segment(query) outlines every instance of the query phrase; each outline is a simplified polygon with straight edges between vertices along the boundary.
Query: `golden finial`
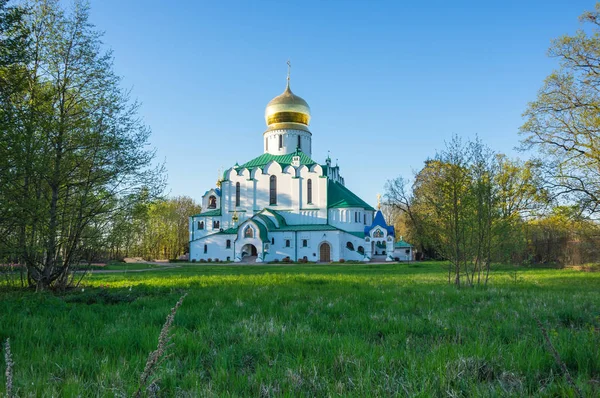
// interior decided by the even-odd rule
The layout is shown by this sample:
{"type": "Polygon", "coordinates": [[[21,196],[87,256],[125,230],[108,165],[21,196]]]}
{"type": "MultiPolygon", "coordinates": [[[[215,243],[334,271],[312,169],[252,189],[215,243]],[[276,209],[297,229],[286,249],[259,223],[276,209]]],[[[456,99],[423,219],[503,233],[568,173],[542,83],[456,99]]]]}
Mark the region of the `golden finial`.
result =
{"type": "Polygon", "coordinates": [[[291,65],[291,62],[289,58],[287,62],[288,67],[287,76],[287,86],[289,89],[290,83],[291,65]]]}
{"type": "Polygon", "coordinates": [[[377,196],[377,209],[380,210],[381,208],[381,194],[378,193],[377,196]]]}
{"type": "Polygon", "coordinates": [[[237,212],[237,210],[235,210],[233,215],[232,218],[233,223],[236,224],[238,222],[239,218],[237,212]]]}

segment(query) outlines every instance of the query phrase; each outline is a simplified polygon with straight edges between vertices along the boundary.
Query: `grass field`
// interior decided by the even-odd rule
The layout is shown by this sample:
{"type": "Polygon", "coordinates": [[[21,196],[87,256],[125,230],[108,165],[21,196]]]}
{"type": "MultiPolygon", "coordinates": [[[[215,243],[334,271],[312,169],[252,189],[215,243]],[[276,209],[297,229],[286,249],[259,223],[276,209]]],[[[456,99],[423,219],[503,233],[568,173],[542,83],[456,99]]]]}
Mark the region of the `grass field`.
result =
{"type": "MultiPolygon", "coordinates": [[[[156,348],[157,338],[168,312],[182,294],[189,293],[174,320],[172,355],[159,367],[160,396],[525,396],[574,396],[574,391],[547,349],[533,316],[545,323],[551,340],[583,394],[596,397],[600,392],[600,272],[585,272],[574,270],[501,268],[494,272],[489,288],[459,289],[447,285],[444,266],[440,263],[378,265],[213,266],[187,265],[175,269],[134,273],[99,274],[88,277],[85,288],[62,295],[0,290],[0,341],[10,337],[13,351],[15,388],[18,396],[132,396],[149,353],[156,348]]],[[[4,391],[4,379],[0,376],[0,396],[4,391]]],[[[4,364],[0,358],[0,371],[4,374],[4,364]]]]}

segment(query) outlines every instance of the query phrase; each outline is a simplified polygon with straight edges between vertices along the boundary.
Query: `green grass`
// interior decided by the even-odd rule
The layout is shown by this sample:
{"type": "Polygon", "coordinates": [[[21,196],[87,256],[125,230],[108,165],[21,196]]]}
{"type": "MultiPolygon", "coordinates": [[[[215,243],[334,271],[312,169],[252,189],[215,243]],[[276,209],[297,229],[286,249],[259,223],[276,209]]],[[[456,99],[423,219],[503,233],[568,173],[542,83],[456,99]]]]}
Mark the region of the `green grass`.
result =
{"type": "MultiPolygon", "coordinates": [[[[0,293],[0,341],[10,337],[13,351],[15,386],[19,396],[120,396],[134,393],[148,354],[156,348],[157,338],[168,311],[182,294],[189,293],[174,320],[172,355],[161,365],[159,385],[164,396],[466,396],[574,396],[574,392],[546,348],[533,316],[545,322],[552,341],[585,396],[598,396],[600,388],[600,273],[553,269],[518,269],[502,267],[493,273],[489,288],[459,289],[446,285],[446,271],[441,263],[410,264],[360,265],[231,266],[187,265],[175,269],[134,273],[98,274],[88,277],[85,288],[60,295],[6,290],[0,293]]],[[[0,377],[0,396],[4,390],[4,379],[0,377]]]]}

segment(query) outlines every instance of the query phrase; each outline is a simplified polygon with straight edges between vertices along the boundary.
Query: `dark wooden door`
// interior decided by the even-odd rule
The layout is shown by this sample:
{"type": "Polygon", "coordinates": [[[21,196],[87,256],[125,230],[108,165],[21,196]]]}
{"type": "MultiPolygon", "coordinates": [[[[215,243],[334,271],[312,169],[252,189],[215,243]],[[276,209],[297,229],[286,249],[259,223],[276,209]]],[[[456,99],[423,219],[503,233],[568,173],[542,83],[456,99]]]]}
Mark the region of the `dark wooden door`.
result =
{"type": "Polygon", "coordinates": [[[330,256],[330,245],[327,243],[322,243],[320,247],[320,256],[319,258],[321,262],[329,262],[331,261],[330,256]]]}

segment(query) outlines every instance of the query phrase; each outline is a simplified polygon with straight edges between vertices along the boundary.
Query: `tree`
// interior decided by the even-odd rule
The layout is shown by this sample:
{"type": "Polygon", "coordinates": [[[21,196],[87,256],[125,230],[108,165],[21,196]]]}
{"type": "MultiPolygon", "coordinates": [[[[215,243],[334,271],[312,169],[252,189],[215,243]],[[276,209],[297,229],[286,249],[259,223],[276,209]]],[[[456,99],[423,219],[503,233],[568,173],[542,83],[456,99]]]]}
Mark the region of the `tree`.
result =
{"type": "Polygon", "coordinates": [[[592,29],[590,35],[581,29],[573,36],[564,36],[554,40],[549,50],[549,56],[559,60],[560,68],[547,77],[535,101],[531,102],[524,114],[526,121],[520,130],[524,137],[522,144],[525,149],[537,149],[543,158],[542,167],[545,183],[556,198],[573,201],[579,205],[582,212],[592,215],[600,210],[600,36],[600,3],[596,3],[595,11],[585,13],[580,17],[581,21],[590,25],[592,29]]]}
{"type": "Polygon", "coordinates": [[[163,166],[153,166],[154,151],[148,148],[149,130],[137,116],[138,104],[130,100],[127,92],[120,88],[120,79],[112,72],[112,54],[101,50],[100,35],[88,21],[88,6],[82,1],[75,1],[72,13],[67,15],[56,0],[31,1],[25,22],[29,33],[26,62],[21,65],[23,89],[9,101],[18,122],[6,134],[5,154],[10,164],[0,185],[0,195],[6,202],[7,211],[0,224],[6,244],[18,247],[19,260],[27,265],[28,282],[40,290],[52,287],[62,288],[68,284],[71,266],[84,258],[86,248],[99,238],[103,227],[119,209],[120,198],[136,198],[147,192],[153,198],[164,188],[163,166]]]}
{"type": "Polygon", "coordinates": [[[454,137],[434,159],[426,161],[425,166],[416,175],[410,191],[404,178],[400,177],[386,184],[387,205],[403,213],[412,238],[425,250],[449,260],[448,282],[453,281],[458,287],[463,283],[470,285],[487,283],[492,261],[512,259],[517,248],[524,246],[525,242],[522,232],[522,223],[526,216],[538,206],[540,191],[530,164],[509,160],[503,155],[496,154],[477,140],[463,144],[458,137],[454,137]]]}

